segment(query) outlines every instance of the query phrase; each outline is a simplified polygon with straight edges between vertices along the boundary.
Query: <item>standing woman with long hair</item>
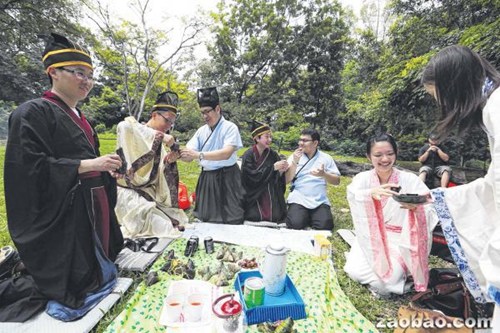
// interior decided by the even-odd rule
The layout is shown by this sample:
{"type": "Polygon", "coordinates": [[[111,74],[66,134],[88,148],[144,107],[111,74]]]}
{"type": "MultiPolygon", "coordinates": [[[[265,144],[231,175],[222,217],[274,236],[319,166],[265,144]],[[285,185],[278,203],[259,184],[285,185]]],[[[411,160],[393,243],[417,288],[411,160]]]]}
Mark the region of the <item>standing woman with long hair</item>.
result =
{"type": "Polygon", "coordinates": [[[474,127],[481,127],[488,136],[491,159],[489,170],[485,176],[465,185],[447,189],[437,189],[432,191],[435,206],[453,257],[464,278],[469,290],[476,300],[481,303],[495,301],[495,310],[493,322],[494,332],[500,332],[500,88],[500,73],[489,63],[475,52],[465,46],[450,46],[443,49],[432,58],[423,73],[422,82],[426,91],[434,97],[441,111],[441,117],[436,130],[441,139],[456,129],[460,135],[474,127]]]}

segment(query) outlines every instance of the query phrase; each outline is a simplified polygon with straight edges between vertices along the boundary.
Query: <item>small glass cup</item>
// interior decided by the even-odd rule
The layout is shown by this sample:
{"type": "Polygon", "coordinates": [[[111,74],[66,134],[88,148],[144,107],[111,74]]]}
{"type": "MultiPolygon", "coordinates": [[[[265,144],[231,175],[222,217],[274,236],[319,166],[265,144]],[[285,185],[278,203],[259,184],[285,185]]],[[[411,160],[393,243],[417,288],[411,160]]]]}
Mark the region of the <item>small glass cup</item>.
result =
{"type": "Polygon", "coordinates": [[[187,321],[192,322],[196,322],[201,320],[204,304],[205,306],[206,299],[205,295],[201,294],[193,294],[188,297],[187,301],[184,306],[184,317],[187,321]]]}
{"type": "Polygon", "coordinates": [[[180,294],[175,294],[177,295],[171,295],[165,298],[164,303],[165,310],[166,314],[166,317],[169,322],[178,322],[182,313],[184,303],[185,299],[185,296],[180,294]]]}
{"type": "Polygon", "coordinates": [[[212,305],[212,310],[215,315],[223,320],[222,325],[224,332],[234,332],[238,331],[239,323],[243,307],[240,302],[234,299],[234,294],[225,294],[216,299],[212,305]]]}

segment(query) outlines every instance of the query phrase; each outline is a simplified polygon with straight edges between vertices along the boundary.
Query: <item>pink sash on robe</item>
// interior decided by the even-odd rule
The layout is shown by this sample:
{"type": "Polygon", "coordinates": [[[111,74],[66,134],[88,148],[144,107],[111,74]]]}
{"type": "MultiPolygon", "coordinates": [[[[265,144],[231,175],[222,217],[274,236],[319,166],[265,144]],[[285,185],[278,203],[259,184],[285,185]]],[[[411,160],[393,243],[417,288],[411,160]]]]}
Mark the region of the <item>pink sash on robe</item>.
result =
{"type": "MultiPolygon", "coordinates": [[[[365,201],[365,208],[369,223],[370,238],[372,250],[372,260],[374,272],[378,276],[384,281],[388,281],[393,272],[387,237],[387,231],[396,231],[384,223],[383,207],[390,198],[385,196],[380,200],[373,199],[365,201]]],[[[419,205],[415,210],[408,210],[408,227],[410,242],[410,262],[406,263],[409,268],[410,273],[414,279],[414,283],[416,291],[426,291],[428,280],[428,232],[427,222],[423,205],[419,205]]],[[[370,188],[380,187],[380,182],[375,170],[372,170],[370,177],[370,188]]],[[[391,183],[399,184],[399,179],[400,171],[394,168],[388,182],[391,183]]],[[[397,260],[403,264],[402,257],[398,254],[397,260]]]]}

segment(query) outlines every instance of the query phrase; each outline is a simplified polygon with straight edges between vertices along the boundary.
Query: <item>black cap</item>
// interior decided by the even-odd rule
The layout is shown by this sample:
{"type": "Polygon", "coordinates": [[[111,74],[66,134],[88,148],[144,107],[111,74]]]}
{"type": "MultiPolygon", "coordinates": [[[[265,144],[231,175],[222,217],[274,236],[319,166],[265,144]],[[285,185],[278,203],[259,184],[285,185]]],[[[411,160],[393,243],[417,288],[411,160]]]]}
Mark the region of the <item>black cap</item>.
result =
{"type": "Polygon", "coordinates": [[[215,108],[218,104],[219,106],[219,96],[216,87],[209,87],[207,88],[202,88],[198,89],[197,94],[198,103],[200,107],[211,106],[209,107],[215,108]]]}
{"type": "Polygon", "coordinates": [[[267,133],[271,131],[271,128],[267,124],[260,122],[254,120],[252,125],[252,129],[251,134],[253,139],[263,134],[267,133]]]}
{"type": "Polygon", "coordinates": [[[159,94],[158,95],[155,104],[152,109],[153,112],[158,111],[158,112],[165,111],[170,111],[174,113],[177,113],[178,109],[178,94],[172,91],[166,91],[159,94]]]}
{"type": "Polygon", "coordinates": [[[52,32],[50,36],[44,36],[47,42],[44,50],[42,59],[45,69],[52,67],[60,67],[67,66],[82,65],[93,69],[92,62],[89,51],[61,35],[52,32]]]}

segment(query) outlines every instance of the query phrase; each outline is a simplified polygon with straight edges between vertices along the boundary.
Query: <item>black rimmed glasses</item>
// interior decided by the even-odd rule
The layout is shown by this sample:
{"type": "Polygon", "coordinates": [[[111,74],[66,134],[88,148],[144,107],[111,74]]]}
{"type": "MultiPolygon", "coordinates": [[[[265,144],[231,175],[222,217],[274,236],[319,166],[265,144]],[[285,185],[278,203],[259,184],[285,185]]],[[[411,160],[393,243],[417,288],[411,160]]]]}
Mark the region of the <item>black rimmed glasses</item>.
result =
{"type": "Polygon", "coordinates": [[[298,140],[299,144],[300,142],[305,143],[313,141],[312,139],[300,139],[298,140]]]}
{"type": "Polygon", "coordinates": [[[89,81],[93,82],[94,80],[94,79],[93,75],[87,75],[82,71],[78,70],[74,70],[68,69],[64,67],[60,67],[57,69],[63,70],[67,72],[71,73],[77,78],[82,81],[86,79],[89,81]]]}
{"type": "Polygon", "coordinates": [[[164,116],[159,112],[156,113],[161,116],[166,122],[173,125],[174,123],[175,125],[175,120],[173,121],[168,118],[164,116]]]}
{"type": "Polygon", "coordinates": [[[202,110],[201,113],[202,115],[206,115],[215,110],[213,109],[215,108],[212,108],[208,110],[202,110]]]}

